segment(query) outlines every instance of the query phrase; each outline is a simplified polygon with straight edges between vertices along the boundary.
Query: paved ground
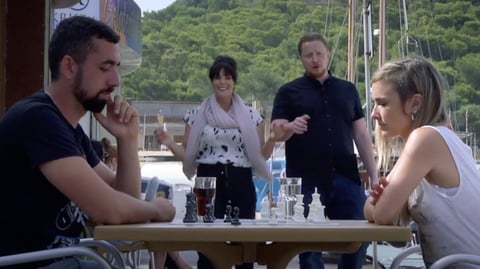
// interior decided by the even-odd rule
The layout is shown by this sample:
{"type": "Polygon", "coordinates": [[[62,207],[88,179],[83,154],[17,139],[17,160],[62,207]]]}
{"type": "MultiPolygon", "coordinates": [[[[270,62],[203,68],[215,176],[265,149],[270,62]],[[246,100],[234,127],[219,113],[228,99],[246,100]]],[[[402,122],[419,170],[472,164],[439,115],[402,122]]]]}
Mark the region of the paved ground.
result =
{"type": "MultiPolygon", "coordinates": [[[[362,269],[389,269],[393,258],[401,252],[404,248],[390,246],[383,244],[377,244],[377,259],[379,263],[375,266],[370,263],[365,264],[362,269]]],[[[406,258],[402,264],[401,268],[418,269],[425,269],[421,255],[417,254],[413,254],[406,258]]],[[[182,251],[181,254],[184,259],[195,269],[196,269],[196,262],[198,257],[196,251],[182,251]]],[[[324,256],[325,262],[325,269],[336,269],[337,266],[334,254],[324,256]]],[[[141,269],[146,269],[148,262],[146,251],[143,251],[141,257],[141,269]]],[[[286,269],[298,269],[298,256],[291,261],[286,269]]],[[[371,244],[367,251],[367,256],[371,258],[373,255],[373,248],[371,244]]],[[[266,269],[266,266],[256,264],[254,269],[266,269]]]]}
{"type": "MultiPolygon", "coordinates": [[[[196,252],[194,251],[182,251],[181,254],[184,259],[192,266],[192,268],[196,269],[196,262],[198,257],[196,252]]],[[[327,256],[327,260],[325,265],[325,269],[336,269],[337,267],[336,263],[333,260],[333,258],[328,258],[327,256]]],[[[298,263],[298,257],[295,257],[289,264],[287,268],[285,269],[297,269],[299,268],[298,263]]],[[[147,264],[148,262],[147,258],[146,253],[142,253],[142,257],[141,262],[142,264],[141,269],[144,269],[148,268],[147,264]]],[[[364,269],[374,269],[374,266],[371,264],[365,264],[363,268],[364,269]]],[[[262,265],[255,264],[255,269],[266,269],[266,266],[262,265]]],[[[376,269],[383,269],[385,268],[379,265],[376,269]]]]}
{"type": "MultiPolygon", "coordinates": [[[[191,264],[193,268],[196,268],[197,255],[196,252],[190,251],[184,251],[183,253],[182,251],[182,256],[191,264]]],[[[291,261],[286,269],[297,269],[299,268],[298,263],[298,256],[291,261]]],[[[325,269],[332,269],[337,268],[336,264],[329,263],[325,265],[325,269]]],[[[266,269],[266,266],[255,264],[255,269],[266,269]]],[[[374,267],[370,264],[367,264],[362,268],[367,269],[371,269],[374,267]]],[[[377,267],[377,269],[382,269],[379,267],[377,267]]]]}

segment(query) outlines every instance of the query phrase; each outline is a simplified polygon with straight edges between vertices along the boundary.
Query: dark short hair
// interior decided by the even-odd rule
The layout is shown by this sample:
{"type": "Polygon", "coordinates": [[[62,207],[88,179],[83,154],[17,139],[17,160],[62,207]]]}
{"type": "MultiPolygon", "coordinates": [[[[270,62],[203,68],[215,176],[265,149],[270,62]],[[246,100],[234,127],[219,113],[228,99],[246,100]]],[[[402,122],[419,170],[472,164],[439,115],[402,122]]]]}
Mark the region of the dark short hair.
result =
{"type": "Polygon", "coordinates": [[[63,20],[59,23],[54,32],[50,41],[49,48],[49,54],[48,58],[52,81],[58,80],[59,74],[59,67],[61,61],[65,55],[69,55],[79,64],[83,64],[88,55],[94,48],[93,38],[97,38],[104,39],[112,43],[117,44],[120,39],[119,35],[108,25],[100,21],[84,16],[74,16],[63,20]]]}
{"type": "Polygon", "coordinates": [[[298,43],[297,47],[299,55],[301,56],[302,51],[302,47],[303,43],[307,42],[316,41],[321,41],[325,46],[328,50],[328,44],[324,36],[319,33],[313,32],[309,33],[308,33],[303,36],[298,43]]]}
{"type": "Polygon", "coordinates": [[[235,60],[231,57],[227,56],[217,56],[209,70],[209,77],[211,82],[216,76],[217,78],[220,74],[220,72],[223,68],[225,74],[228,75],[232,76],[233,81],[236,83],[237,81],[237,64],[235,60]]]}

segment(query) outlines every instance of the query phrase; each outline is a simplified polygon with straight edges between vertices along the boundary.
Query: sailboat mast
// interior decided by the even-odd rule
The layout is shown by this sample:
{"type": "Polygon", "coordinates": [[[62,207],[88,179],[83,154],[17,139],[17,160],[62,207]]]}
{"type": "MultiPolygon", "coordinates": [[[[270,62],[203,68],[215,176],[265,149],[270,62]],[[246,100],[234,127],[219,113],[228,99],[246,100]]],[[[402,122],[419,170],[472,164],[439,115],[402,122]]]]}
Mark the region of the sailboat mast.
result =
{"type": "Polygon", "coordinates": [[[385,63],[386,55],[386,49],[385,45],[386,37],[385,32],[386,34],[386,5],[385,0],[379,0],[379,38],[379,56],[378,58],[379,62],[378,66],[380,67],[385,63]]]}
{"type": "Polygon", "coordinates": [[[347,63],[348,66],[347,71],[347,80],[355,84],[356,59],[355,46],[356,35],[355,37],[355,16],[356,4],[357,0],[349,0],[348,19],[349,20],[348,27],[348,41],[347,52],[348,56],[347,63]]]}
{"type": "Polygon", "coordinates": [[[366,0],[363,0],[363,18],[364,40],[364,55],[365,89],[365,94],[366,106],[365,110],[366,122],[366,126],[369,133],[371,136],[373,131],[372,122],[370,119],[371,110],[372,110],[371,106],[370,85],[370,72],[371,66],[370,62],[373,56],[372,32],[371,27],[371,2],[366,3],[366,0]]]}

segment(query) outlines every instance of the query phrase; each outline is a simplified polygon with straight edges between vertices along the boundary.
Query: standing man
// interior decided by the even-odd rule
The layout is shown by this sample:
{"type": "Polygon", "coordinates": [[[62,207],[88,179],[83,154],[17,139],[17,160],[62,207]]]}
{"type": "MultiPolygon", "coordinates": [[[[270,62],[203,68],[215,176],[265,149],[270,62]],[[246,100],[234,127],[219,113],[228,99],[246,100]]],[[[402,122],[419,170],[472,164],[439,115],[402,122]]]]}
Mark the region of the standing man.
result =
{"type": "MultiPolygon", "coordinates": [[[[148,202],[140,199],[140,171],[137,149],[139,126],[139,113],[119,96],[112,96],[112,92],[120,83],[119,69],[120,55],[118,45],[119,37],[107,24],[82,16],[75,16],[62,21],[55,30],[49,45],[49,65],[52,83],[48,88],[18,102],[9,109],[0,121],[0,185],[0,256],[72,245],[77,243],[87,220],[94,223],[109,224],[140,223],[151,221],[168,221],[174,218],[175,210],[168,200],[158,198],[148,202]],[[116,138],[118,149],[118,168],[116,174],[100,160],[79,123],[80,118],[91,110],[99,123],[116,138]],[[100,113],[106,106],[106,115],[100,113]]],[[[72,258],[63,260],[24,264],[14,268],[35,268],[51,264],[48,268],[74,268],[86,260],[72,258]]]]}
{"type": "MultiPolygon", "coordinates": [[[[325,207],[325,215],[330,219],[364,219],[363,212],[363,206],[366,198],[357,166],[357,160],[354,151],[353,142],[354,140],[361,158],[372,181],[377,181],[377,175],[371,138],[367,130],[359,97],[356,88],[352,83],[332,76],[328,71],[329,53],[326,41],[323,36],[317,33],[309,33],[302,37],[298,44],[298,51],[305,70],[304,75],[284,85],[279,89],[275,98],[272,114],[272,125],[276,133],[281,133],[281,141],[286,141],[286,172],[288,177],[301,177],[305,205],[309,205],[312,201],[311,195],[317,187],[321,196],[320,200],[325,207]]],[[[364,244],[357,253],[349,254],[342,254],[338,268],[349,269],[362,268],[368,244],[364,244]]],[[[304,252],[299,255],[300,269],[324,269],[321,252],[304,252]]],[[[308,206],[304,213],[308,216],[308,206]]]]}

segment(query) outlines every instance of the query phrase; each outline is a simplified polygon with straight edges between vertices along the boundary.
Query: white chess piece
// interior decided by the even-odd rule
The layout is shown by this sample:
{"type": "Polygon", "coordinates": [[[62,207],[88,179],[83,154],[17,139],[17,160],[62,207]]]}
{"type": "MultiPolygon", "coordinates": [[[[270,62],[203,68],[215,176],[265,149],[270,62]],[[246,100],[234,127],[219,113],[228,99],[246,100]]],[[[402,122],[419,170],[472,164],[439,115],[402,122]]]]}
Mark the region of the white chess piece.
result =
{"type": "Polygon", "coordinates": [[[260,221],[265,222],[269,220],[270,218],[270,202],[268,199],[264,199],[263,201],[262,199],[261,205],[260,218],[261,216],[260,221]]]}
{"type": "Polygon", "coordinates": [[[270,217],[271,215],[271,217],[269,221],[269,224],[278,224],[278,220],[277,217],[279,213],[279,209],[275,207],[272,207],[270,211],[271,211],[270,217]]]}
{"type": "Polygon", "coordinates": [[[279,221],[282,221],[286,219],[286,206],[285,195],[281,192],[280,192],[277,203],[277,210],[278,208],[276,215],[279,221]]]}
{"type": "Polygon", "coordinates": [[[294,206],[294,213],[293,218],[292,218],[294,222],[304,223],[306,220],[304,216],[304,212],[303,195],[301,194],[297,194],[296,197],[297,200],[294,206]]]}
{"type": "Polygon", "coordinates": [[[312,202],[309,206],[309,213],[307,219],[310,222],[320,222],[325,221],[324,211],[324,207],[321,203],[320,199],[320,195],[315,187],[315,191],[312,195],[312,202]]]}

